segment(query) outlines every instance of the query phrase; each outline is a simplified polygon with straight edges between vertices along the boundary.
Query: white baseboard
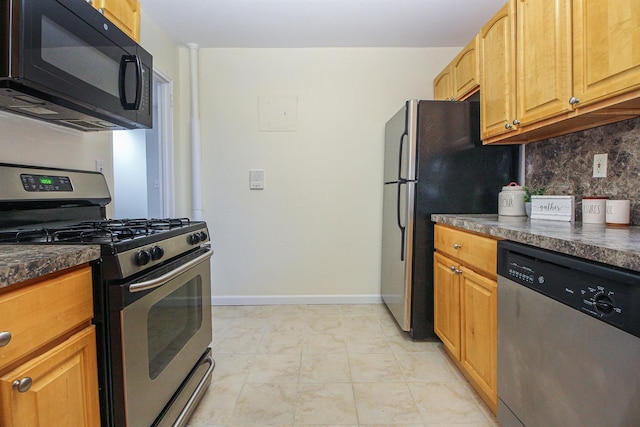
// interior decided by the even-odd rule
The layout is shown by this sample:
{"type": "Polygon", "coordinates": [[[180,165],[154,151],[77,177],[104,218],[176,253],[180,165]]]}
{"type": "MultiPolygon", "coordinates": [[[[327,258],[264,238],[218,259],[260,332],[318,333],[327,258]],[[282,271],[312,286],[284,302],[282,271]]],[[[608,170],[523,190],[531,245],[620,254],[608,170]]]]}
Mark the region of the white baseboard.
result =
{"type": "Polygon", "coordinates": [[[213,306],[238,305],[274,305],[297,304],[306,304],[310,305],[315,304],[378,304],[382,303],[382,299],[380,295],[293,295],[271,296],[266,295],[264,296],[212,296],[211,300],[213,306]]]}

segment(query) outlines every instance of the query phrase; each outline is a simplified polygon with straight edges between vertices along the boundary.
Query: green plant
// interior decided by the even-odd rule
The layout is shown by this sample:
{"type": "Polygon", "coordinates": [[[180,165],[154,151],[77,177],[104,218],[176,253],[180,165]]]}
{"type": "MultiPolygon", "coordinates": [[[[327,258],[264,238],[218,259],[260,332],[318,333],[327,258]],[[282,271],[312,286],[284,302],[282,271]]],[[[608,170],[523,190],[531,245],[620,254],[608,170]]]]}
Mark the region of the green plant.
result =
{"type": "Polygon", "coordinates": [[[533,187],[525,186],[524,189],[525,192],[524,199],[525,202],[531,202],[531,196],[536,195],[542,195],[545,193],[546,187],[533,187]]]}

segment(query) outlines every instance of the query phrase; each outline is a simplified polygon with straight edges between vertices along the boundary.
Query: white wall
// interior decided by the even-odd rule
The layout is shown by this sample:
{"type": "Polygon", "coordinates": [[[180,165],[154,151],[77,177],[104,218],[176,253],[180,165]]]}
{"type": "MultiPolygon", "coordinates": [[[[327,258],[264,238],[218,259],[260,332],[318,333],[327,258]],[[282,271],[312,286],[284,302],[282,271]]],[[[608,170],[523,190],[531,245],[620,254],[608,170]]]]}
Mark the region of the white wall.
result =
{"type": "Polygon", "coordinates": [[[200,68],[204,208],[215,251],[212,276],[214,301],[218,303],[307,302],[340,302],[377,301],[379,296],[383,147],[384,122],[409,98],[432,99],[432,78],[459,52],[458,48],[424,49],[201,49],[200,68]],[[259,132],[258,95],[296,95],[298,99],[298,130],[294,132],[259,132]],[[265,169],[265,190],[249,191],[249,170],[253,168],[265,169]]]}
{"type": "MultiPolygon", "coordinates": [[[[112,163],[111,132],[82,132],[0,111],[0,162],[75,169],[95,171],[95,160],[103,160],[106,167],[105,176],[112,195],[113,193],[113,174],[110,166],[112,163]]],[[[113,211],[113,203],[108,206],[107,214],[111,215],[113,211]]]]}

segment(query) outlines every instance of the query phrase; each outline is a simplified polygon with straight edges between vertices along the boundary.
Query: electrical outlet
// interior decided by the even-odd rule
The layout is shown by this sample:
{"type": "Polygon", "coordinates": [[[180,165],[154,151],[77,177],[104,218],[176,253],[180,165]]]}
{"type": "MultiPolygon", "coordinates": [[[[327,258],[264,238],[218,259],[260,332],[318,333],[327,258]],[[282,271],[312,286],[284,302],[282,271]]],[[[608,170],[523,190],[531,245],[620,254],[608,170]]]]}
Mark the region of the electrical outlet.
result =
{"type": "Polygon", "coordinates": [[[607,154],[606,153],[602,154],[594,154],[593,173],[593,177],[599,177],[603,178],[607,176],[607,154]]]}
{"type": "Polygon", "coordinates": [[[104,174],[104,161],[102,160],[95,160],[95,163],[96,171],[104,174]]]}

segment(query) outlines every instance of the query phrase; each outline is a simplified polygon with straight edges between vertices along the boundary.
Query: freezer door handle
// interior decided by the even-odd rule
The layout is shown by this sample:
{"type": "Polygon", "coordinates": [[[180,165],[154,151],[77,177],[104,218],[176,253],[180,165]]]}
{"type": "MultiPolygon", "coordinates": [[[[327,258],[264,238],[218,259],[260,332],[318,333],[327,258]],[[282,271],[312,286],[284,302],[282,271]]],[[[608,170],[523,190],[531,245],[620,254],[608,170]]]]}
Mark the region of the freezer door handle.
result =
{"type": "Polygon", "coordinates": [[[399,149],[398,166],[398,181],[401,182],[404,180],[406,183],[406,178],[402,178],[402,172],[403,152],[405,140],[405,139],[408,135],[407,131],[405,130],[401,136],[400,139],[399,149]]]}
{"type": "Polygon", "coordinates": [[[400,179],[397,185],[397,195],[396,199],[397,207],[397,225],[400,230],[401,234],[401,239],[400,258],[403,262],[405,258],[405,234],[406,226],[402,225],[401,216],[401,208],[400,204],[401,192],[401,186],[406,185],[407,181],[406,179],[400,179]]]}

